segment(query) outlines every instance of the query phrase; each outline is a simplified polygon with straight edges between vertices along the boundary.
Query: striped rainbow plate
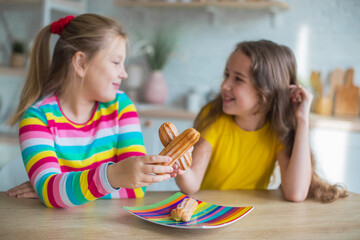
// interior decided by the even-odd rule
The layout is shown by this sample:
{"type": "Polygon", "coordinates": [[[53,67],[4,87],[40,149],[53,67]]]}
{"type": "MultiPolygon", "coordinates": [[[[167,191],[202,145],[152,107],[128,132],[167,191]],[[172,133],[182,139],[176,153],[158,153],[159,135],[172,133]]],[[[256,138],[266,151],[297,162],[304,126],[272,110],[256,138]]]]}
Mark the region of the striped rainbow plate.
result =
{"type": "Polygon", "coordinates": [[[222,206],[203,202],[198,200],[198,206],[189,222],[175,222],[170,216],[170,212],[185,198],[189,197],[179,191],[170,197],[160,202],[151,205],[138,207],[127,207],[123,206],[123,208],[132,214],[140,218],[150,222],[170,227],[179,228],[195,229],[196,228],[217,228],[225,226],[234,222],[245,216],[247,214],[255,208],[253,206],[247,207],[236,207],[222,206]]]}

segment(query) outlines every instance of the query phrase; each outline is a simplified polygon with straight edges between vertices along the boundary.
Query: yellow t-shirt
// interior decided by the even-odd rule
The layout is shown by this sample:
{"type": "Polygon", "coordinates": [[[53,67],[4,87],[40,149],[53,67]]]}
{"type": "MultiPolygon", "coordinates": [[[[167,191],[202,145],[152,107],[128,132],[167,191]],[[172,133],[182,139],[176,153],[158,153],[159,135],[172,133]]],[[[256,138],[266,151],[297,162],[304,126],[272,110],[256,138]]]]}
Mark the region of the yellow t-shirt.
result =
{"type": "Polygon", "coordinates": [[[276,133],[271,130],[269,122],[260,129],[256,131],[245,131],[238,127],[231,116],[223,114],[220,118],[202,133],[201,137],[209,142],[212,147],[212,153],[208,167],[201,185],[201,189],[217,189],[224,190],[247,189],[266,189],[269,183],[275,164],[278,153],[282,150],[283,146],[278,140],[276,133]]]}

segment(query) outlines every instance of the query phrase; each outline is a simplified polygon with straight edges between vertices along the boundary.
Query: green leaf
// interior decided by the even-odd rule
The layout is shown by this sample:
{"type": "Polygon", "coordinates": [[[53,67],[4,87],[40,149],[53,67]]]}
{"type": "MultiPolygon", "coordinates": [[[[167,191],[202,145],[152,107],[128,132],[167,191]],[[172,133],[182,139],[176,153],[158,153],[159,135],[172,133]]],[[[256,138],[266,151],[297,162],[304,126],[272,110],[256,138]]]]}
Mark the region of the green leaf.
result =
{"type": "Polygon", "coordinates": [[[176,39],[175,35],[172,31],[158,30],[153,40],[149,42],[149,44],[143,48],[144,51],[149,64],[151,69],[155,71],[156,70],[163,70],[176,46],[176,39]]]}

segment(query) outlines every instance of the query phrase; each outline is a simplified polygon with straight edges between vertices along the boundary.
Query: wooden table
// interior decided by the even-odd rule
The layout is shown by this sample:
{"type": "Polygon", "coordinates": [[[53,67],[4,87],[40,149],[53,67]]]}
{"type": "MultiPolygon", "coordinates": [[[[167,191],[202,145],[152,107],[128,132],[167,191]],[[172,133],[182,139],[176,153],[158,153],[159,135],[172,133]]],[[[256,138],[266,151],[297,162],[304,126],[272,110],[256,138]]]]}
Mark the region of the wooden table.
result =
{"type": "Polygon", "coordinates": [[[199,229],[191,230],[170,228],[147,222],[132,215],[123,210],[122,206],[135,206],[152,204],[171,196],[175,192],[148,192],[145,199],[104,200],[97,200],[84,205],[68,209],[48,209],[37,199],[19,199],[8,197],[4,192],[0,193],[0,239],[4,240],[9,239],[105,239],[180,239],[188,240],[193,239],[360,239],[360,195],[351,193],[348,198],[328,204],[323,204],[309,200],[299,203],[286,202],[279,190],[249,190],[247,191],[201,191],[193,196],[197,199],[215,204],[233,206],[255,206],[254,210],[244,217],[236,222],[224,227],[215,229],[199,229]]]}

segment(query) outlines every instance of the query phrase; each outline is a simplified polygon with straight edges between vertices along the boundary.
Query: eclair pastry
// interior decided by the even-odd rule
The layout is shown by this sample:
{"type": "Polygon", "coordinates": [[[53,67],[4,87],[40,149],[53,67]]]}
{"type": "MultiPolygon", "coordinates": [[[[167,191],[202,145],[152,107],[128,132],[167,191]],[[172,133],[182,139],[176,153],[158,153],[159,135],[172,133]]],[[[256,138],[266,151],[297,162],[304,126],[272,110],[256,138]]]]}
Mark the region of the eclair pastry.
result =
{"type": "Polygon", "coordinates": [[[171,210],[171,217],[176,221],[182,221],[186,222],[190,221],[191,217],[196,209],[198,205],[198,203],[196,199],[192,198],[186,198],[179,204],[178,204],[176,208],[171,210]]]}
{"type": "MultiPolygon", "coordinates": [[[[159,131],[159,136],[160,140],[164,147],[166,147],[172,140],[178,136],[178,131],[176,127],[173,123],[169,122],[165,122],[160,126],[159,131]]],[[[179,167],[181,170],[185,170],[186,168],[190,167],[192,163],[192,159],[190,151],[186,151],[178,160],[174,161],[174,165],[176,163],[179,167]]]]}
{"type": "MultiPolygon", "coordinates": [[[[160,140],[168,143],[165,147],[160,153],[159,155],[170,156],[172,159],[172,161],[166,165],[171,166],[175,163],[198,141],[200,137],[200,133],[193,128],[191,128],[187,129],[177,136],[168,142],[167,138],[168,139],[171,139],[171,134],[166,134],[166,137],[165,135],[166,131],[162,131],[161,127],[159,130],[160,140]]],[[[180,164],[178,161],[180,168],[184,168],[185,171],[185,167],[191,165],[191,161],[189,164],[189,158],[185,156],[184,159],[184,164],[180,164]]]]}

